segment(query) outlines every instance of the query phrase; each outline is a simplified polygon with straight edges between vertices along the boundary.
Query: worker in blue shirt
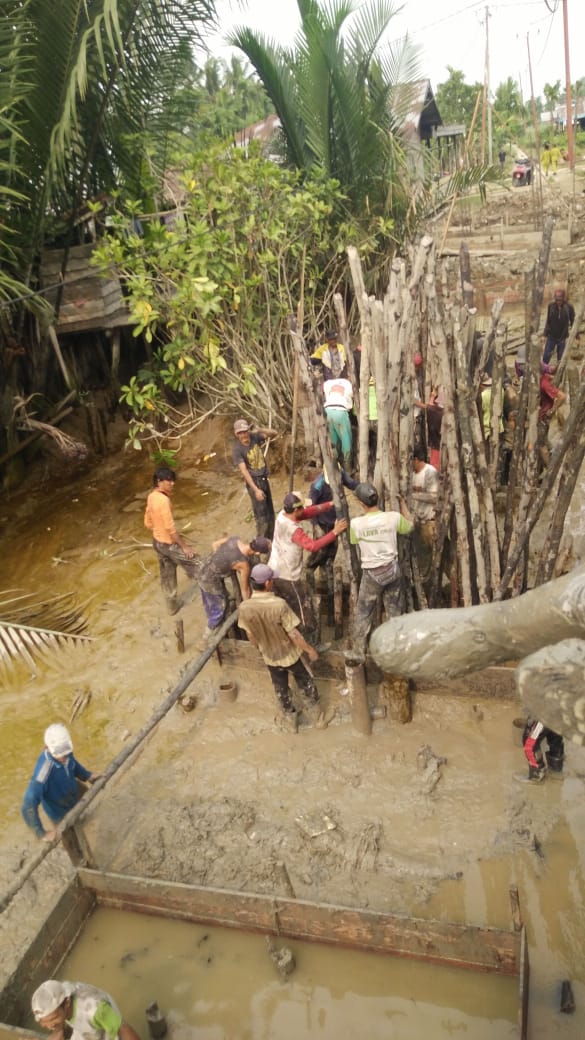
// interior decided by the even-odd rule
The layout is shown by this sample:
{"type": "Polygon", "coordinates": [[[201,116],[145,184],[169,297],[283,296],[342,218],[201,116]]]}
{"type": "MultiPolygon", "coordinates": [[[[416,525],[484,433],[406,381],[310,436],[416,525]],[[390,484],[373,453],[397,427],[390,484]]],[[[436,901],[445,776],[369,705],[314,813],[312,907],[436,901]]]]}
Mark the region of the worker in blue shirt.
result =
{"type": "Polygon", "coordinates": [[[43,827],[38,810],[41,805],[51,822],[57,825],[75,804],[79,801],[80,795],[77,780],[94,783],[98,779],[100,774],[92,773],[80,764],[73,755],[73,746],[70,734],[64,725],[55,722],[47,728],[44,735],[45,747],[37,762],[22,803],[22,814],[25,821],[38,837],[46,841],[52,841],[56,836],[56,826],[47,830],[43,827]]]}

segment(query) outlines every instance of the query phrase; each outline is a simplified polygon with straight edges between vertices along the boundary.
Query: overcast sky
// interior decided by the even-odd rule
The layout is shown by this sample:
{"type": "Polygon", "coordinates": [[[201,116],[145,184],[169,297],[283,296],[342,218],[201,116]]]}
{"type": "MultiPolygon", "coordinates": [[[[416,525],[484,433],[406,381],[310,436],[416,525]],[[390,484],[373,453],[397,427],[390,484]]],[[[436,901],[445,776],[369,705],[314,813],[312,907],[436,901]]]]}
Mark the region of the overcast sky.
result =
{"type": "MultiPolygon", "coordinates": [[[[563,0],[501,0],[487,5],[483,0],[406,0],[390,25],[389,40],[395,40],[407,33],[420,50],[421,77],[430,79],[434,89],[448,78],[447,65],[461,70],[468,83],[483,82],[486,39],[486,5],[489,9],[490,84],[492,91],[509,76],[519,81],[524,99],[530,98],[527,38],[529,36],[535,96],[542,95],[544,83],[565,82],[565,65],[563,35],[563,0]]],[[[235,0],[217,0],[223,33],[235,25],[247,25],[280,42],[292,42],[299,20],[296,0],[248,0],[240,8],[235,0]]],[[[585,75],[585,0],[567,0],[570,42],[571,82],[585,75]]],[[[221,35],[211,43],[212,51],[226,57],[230,53],[221,47],[221,35]]]]}

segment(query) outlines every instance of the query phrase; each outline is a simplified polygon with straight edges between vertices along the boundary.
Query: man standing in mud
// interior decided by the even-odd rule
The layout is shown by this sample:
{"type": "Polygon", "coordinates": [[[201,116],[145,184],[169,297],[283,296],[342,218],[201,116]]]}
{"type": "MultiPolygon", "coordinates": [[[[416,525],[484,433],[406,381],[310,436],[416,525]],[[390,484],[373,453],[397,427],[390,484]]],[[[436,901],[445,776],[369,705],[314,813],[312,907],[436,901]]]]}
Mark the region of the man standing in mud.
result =
{"type": "Polygon", "coordinates": [[[252,596],[240,604],[237,623],[246,633],[251,644],[259,650],[268,669],[276,695],[284,713],[287,727],[296,732],[297,714],[290,696],[289,687],[289,671],[293,676],[295,681],[312,708],[319,706],[319,696],[312,674],[302,661],[302,654],[306,654],[312,663],[318,659],[318,652],[306,642],[299,630],[300,620],[284,600],[273,592],[273,582],[277,575],[269,565],[258,564],[251,571],[252,596]]]}
{"type": "Polygon", "coordinates": [[[384,512],[379,509],[377,488],[368,482],[360,482],[354,492],[362,507],[364,515],[350,521],[350,542],[360,547],[362,571],[354,624],[353,647],[361,654],[365,654],[367,641],[373,622],[377,603],[382,599],[387,619],[396,617],[403,613],[403,593],[398,554],[397,535],[410,535],[414,529],[414,523],[404,501],[400,500],[400,512],[392,511],[384,512]]]}
{"type": "Polygon", "coordinates": [[[101,776],[85,768],[73,755],[73,744],[69,731],[62,723],[52,723],[44,732],[44,748],[37,762],[22,803],[22,817],[39,839],[50,842],[55,839],[57,826],[65,816],[78,802],[82,793],[78,782],[92,784],[101,776]],[[46,830],[39,816],[39,806],[43,809],[52,825],[46,830]]]}
{"type": "Polygon", "coordinates": [[[275,516],[269,480],[269,471],[261,447],[269,437],[277,437],[277,431],[267,428],[253,427],[244,419],[237,419],[234,424],[234,432],[236,439],[232,452],[234,465],[239,469],[250,497],[256,524],[256,532],[259,537],[272,539],[274,528],[275,516]]]}
{"type": "Polygon", "coordinates": [[[575,318],[575,311],[572,305],[566,299],[565,291],[559,288],[555,290],[553,301],[548,305],[545,325],[543,335],[546,339],[542,359],[545,364],[549,363],[556,349],[558,363],[562,359],[567,339],[575,318]]]}
{"type": "Polygon", "coordinates": [[[190,578],[194,579],[198,573],[199,561],[195,559],[194,551],[188,547],[176,529],[171,506],[171,499],[176,479],[176,473],[167,466],[159,466],[154,473],[153,480],[154,487],[148,496],[144,520],[145,526],[153,533],[153,546],[158,558],[162,591],[166,598],[168,610],[171,615],[176,614],[183,605],[177,595],[177,566],[181,566],[190,578]]]}

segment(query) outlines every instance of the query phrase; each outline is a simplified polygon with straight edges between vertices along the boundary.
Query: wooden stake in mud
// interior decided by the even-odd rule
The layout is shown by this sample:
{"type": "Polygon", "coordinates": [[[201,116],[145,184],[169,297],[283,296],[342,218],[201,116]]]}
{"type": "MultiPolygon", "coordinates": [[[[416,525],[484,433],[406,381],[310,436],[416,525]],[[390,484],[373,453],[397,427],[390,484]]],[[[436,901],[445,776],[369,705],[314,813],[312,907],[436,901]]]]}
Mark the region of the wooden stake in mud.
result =
{"type": "Polygon", "coordinates": [[[381,686],[381,691],[388,704],[388,715],[391,720],[404,724],[412,722],[412,708],[409,679],[385,673],[381,686]]]}
{"type": "Polygon", "coordinates": [[[365,670],[365,662],[363,657],[352,652],[346,652],[344,656],[346,681],[349,694],[353,727],[362,734],[369,736],[372,731],[372,721],[367,694],[365,670]]]}
{"type": "Polygon", "coordinates": [[[185,653],[184,630],[184,623],[182,619],[178,619],[175,624],[175,633],[177,648],[178,653],[185,653]]]}

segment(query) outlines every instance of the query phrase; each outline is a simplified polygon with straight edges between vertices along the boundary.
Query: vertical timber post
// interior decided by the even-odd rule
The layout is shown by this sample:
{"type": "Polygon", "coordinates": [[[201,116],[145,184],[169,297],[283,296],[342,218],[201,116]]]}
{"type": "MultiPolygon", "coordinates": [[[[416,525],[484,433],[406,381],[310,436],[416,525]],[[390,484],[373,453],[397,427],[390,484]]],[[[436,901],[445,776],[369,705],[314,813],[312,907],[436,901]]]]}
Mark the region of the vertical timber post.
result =
{"type": "Polygon", "coordinates": [[[364,735],[369,736],[372,731],[372,722],[367,694],[365,670],[365,661],[362,656],[351,652],[346,652],[344,656],[346,680],[350,699],[352,722],[354,729],[364,735]]]}

